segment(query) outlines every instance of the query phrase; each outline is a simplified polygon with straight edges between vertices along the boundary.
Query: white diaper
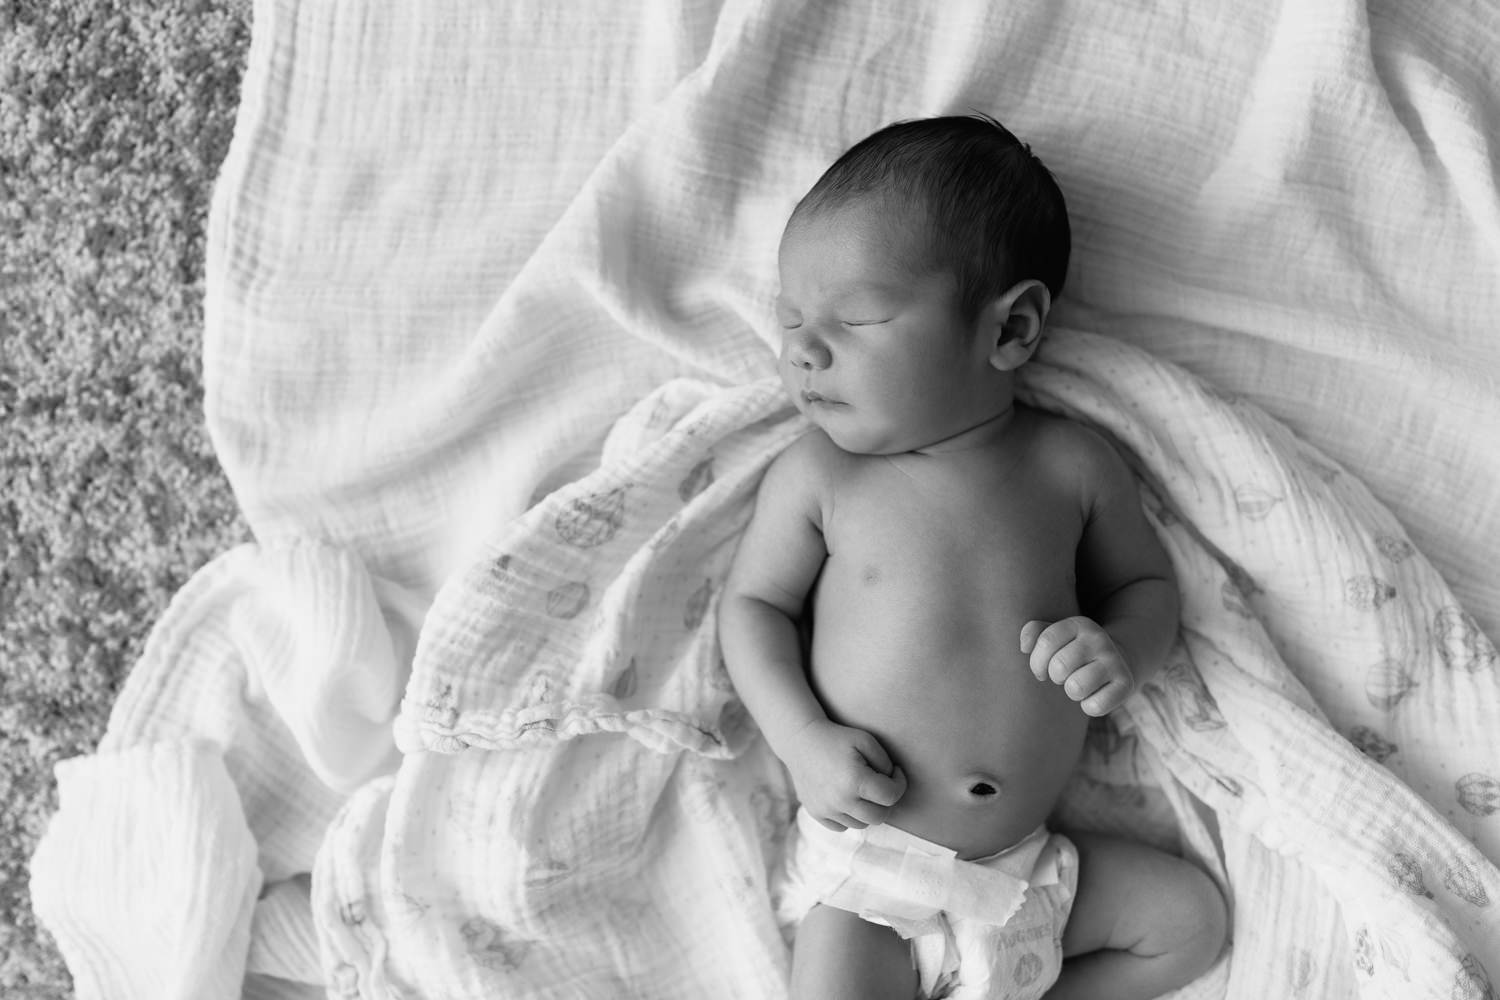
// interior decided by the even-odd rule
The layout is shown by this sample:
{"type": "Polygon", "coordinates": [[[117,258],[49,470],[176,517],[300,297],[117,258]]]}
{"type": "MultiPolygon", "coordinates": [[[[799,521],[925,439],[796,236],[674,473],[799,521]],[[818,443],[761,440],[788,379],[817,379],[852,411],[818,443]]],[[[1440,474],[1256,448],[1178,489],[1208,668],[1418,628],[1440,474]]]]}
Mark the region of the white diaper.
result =
{"type": "Polygon", "coordinates": [[[956,852],[887,825],[834,833],[801,809],[787,845],[779,916],[784,924],[797,924],[816,903],[837,907],[893,929],[910,942],[924,1000],[999,997],[1036,1000],[1053,984],[1062,968],[1061,936],[1070,912],[1077,881],[1077,853],[1070,839],[1040,828],[1008,850],[976,861],[959,860],[956,852]]]}

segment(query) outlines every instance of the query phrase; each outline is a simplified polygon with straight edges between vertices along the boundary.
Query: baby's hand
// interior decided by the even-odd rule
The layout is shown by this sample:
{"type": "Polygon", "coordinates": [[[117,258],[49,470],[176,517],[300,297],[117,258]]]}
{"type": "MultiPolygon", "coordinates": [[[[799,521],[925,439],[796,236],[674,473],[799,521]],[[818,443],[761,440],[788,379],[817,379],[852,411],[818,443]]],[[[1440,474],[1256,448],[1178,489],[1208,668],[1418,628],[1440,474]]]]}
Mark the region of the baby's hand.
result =
{"type": "Polygon", "coordinates": [[[1061,686],[1071,699],[1078,703],[1086,714],[1097,717],[1107,715],[1125,701],[1134,690],[1134,677],[1120,650],[1102,626],[1086,616],[1075,616],[1051,623],[1035,620],[1026,622],[1020,633],[1020,650],[1030,655],[1030,670],[1040,680],[1048,679],[1061,686]]]}
{"type": "Polygon", "coordinates": [[[906,779],[903,772],[895,766],[877,740],[865,731],[839,725],[826,719],[808,723],[795,737],[786,761],[800,802],[823,826],[836,831],[879,825],[906,790],[906,779]]]}

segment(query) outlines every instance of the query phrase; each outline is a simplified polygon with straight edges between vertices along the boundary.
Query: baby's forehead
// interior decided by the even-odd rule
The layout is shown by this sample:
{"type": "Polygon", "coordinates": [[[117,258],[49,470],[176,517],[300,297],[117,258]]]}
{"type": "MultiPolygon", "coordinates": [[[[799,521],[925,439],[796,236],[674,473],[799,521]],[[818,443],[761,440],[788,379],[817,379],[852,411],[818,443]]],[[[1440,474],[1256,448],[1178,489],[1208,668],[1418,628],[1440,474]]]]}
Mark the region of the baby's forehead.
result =
{"type": "Polygon", "coordinates": [[[903,196],[895,190],[879,189],[845,194],[835,197],[810,195],[796,206],[784,229],[783,240],[793,233],[812,230],[847,229],[858,230],[877,237],[909,236],[929,231],[933,216],[923,198],[903,196]]]}
{"type": "Polygon", "coordinates": [[[890,199],[869,196],[832,205],[823,205],[795,212],[785,227],[779,247],[781,267],[840,264],[851,270],[929,270],[934,262],[931,232],[924,213],[911,206],[894,205],[890,199]]]}
{"type": "Polygon", "coordinates": [[[950,290],[958,282],[949,265],[938,257],[925,251],[926,241],[912,238],[898,229],[874,230],[869,226],[831,226],[811,220],[803,232],[790,231],[784,239],[778,263],[780,281],[776,303],[778,309],[797,311],[835,309],[852,302],[893,301],[907,297],[915,287],[931,288],[933,279],[941,279],[950,290]]]}

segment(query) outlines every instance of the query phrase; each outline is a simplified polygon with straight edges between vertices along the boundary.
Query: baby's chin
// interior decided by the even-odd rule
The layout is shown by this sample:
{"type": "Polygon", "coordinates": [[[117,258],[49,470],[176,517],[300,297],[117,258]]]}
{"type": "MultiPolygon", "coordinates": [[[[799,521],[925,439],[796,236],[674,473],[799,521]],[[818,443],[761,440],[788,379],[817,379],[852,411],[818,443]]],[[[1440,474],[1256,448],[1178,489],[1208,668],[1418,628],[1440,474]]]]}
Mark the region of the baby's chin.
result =
{"type": "Polygon", "coordinates": [[[922,447],[925,442],[908,440],[894,429],[872,427],[846,402],[831,407],[809,402],[803,397],[801,389],[793,383],[786,386],[789,400],[802,416],[819,429],[841,450],[854,455],[879,455],[896,454],[922,447]]]}
{"type": "Polygon", "coordinates": [[[854,428],[840,425],[837,420],[820,419],[815,415],[808,415],[804,409],[804,414],[841,450],[852,455],[871,456],[898,454],[920,446],[908,444],[864,428],[854,428]]]}

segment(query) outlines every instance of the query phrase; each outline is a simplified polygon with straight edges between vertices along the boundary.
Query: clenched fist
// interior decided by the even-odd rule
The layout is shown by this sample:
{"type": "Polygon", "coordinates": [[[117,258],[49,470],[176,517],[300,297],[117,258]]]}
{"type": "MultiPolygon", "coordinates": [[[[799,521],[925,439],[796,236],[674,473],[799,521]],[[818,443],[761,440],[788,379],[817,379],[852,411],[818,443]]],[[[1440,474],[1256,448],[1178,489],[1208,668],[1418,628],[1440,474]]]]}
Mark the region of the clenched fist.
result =
{"type": "Polygon", "coordinates": [[[1135,679],[1119,648],[1102,626],[1086,616],[1075,616],[1050,623],[1036,620],[1026,622],[1020,633],[1020,650],[1030,656],[1030,669],[1037,678],[1060,685],[1071,699],[1078,703],[1086,714],[1097,717],[1107,715],[1125,701],[1135,689],[1135,679]]]}
{"type": "Polygon", "coordinates": [[[906,791],[906,778],[900,768],[895,766],[880,743],[870,733],[822,719],[808,723],[791,739],[785,759],[802,806],[825,827],[839,832],[848,828],[861,829],[883,823],[890,810],[906,791]]]}

